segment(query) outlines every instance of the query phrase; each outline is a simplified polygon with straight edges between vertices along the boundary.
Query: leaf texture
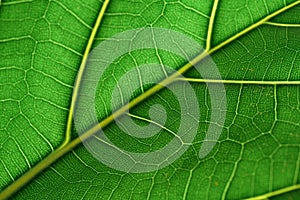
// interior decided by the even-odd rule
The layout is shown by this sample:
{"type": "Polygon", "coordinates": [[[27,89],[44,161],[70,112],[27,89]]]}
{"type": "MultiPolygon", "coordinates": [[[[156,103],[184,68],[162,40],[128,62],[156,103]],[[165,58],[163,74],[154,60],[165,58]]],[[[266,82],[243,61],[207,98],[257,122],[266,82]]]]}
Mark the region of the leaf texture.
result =
{"type": "MultiPolygon", "coordinates": [[[[300,141],[300,56],[300,28],[299,1],[232,1],[228,0],[202,1],[185,0],[181,1],[125,1],[119,2],[111,0],[93,43],[94,48],[101,42],[120,32],[136,28],[151,27],[159,27],[177,31],[193,39],[209,51],[213,49],[211,56],[224,80],[238,82],[225,84],[227,107],[225,124],[221,125],[222,133],[213,150],[203,159],[198,158],[198,152],[202,145],[208,128],[211,125],[218,129],[220,125],[211,120],[211,102],[207,85],[199,82],[202,78],[194,68],[183,75],[189,78],[198,100],[201,114],[198,120],[198,132],[190,148],[177,160],[165,168],[152,172],[138,174],[121,172],[106,166],[93,157],[84,145],[80,144],[44,171],[12,198],[19,199],[203,199],[241,199],[269,193],[299,183],[300,141]],[[279,11],[294,3],[291,9],[279,11]],[[271,16],[270,20],[260,21],[271,16]]],[[[0,171],[1,175],[0,188],[3,190],[60,146],[64,140],[74,82],[96,20],[103,3],[98,1],[3,1],[0,8],[0,58],[0,108],[1,112],[0,133],[0,171]]],[[[105,127],[104,132],[116,145],[130,151],[147,152],[160,149],[173,138],[180,125],[180,108],[175,96],[166,88],[145,99],[142,103],[130,110],[130,114],[138,125],[156,124],[147,113],[152,105],[159,104],[165,107],[168,118],[160,132],[154,136],[146,139],[139,139],[129,136],[114,123],[105,127]]],[[[171,53],[157,49],[129,53],[114,62],[99,82],[96,95],[96,109],[99,122],[113,112],[111,105],[111,91],[125,72],[144,63],[154,63],[167,64],[178,71],[187,61],[171,53]]],[[[160,79],[165,78],[163,73],[155,72],[150,75],[160,79]]],[[[131,97],[135,98],[150,87],[142,88],[131,97]]],[[[79,136],[72,126],[71,141],[79,136]]],[[[288,198],[296,198],[298,193],[294,191],[287,194],[288,198]]],[[[183,91],[186,85],[179,81],[174,84],[181,85],[183,91]]],[[[284,200],[287,196],[276,196],[284,200]]],[[[190,103],[187,96],[186,104],[190,103]]],[[[97,141],[94,136],[91,141],[97,141]]]]}

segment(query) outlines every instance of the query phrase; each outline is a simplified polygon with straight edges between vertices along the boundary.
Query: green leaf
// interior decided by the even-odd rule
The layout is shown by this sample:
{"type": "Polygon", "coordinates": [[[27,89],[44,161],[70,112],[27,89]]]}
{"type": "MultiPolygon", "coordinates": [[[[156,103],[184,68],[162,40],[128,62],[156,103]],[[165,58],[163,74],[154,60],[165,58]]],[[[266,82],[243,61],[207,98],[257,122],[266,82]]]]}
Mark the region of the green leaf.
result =
{"type": "MultiPolygon", "coordinates": [[[[300,14],[300,0],[256,1],[194,1],[190,0],[176,1],[103,1],[52,1],[22,0],[1,2],[0,13],[0,108],[1,112],[0,131],[0,190],[0,199],[6,198],[17,192],[13,198],[18,199],[165,199],[216,199],[269,198],[275,196],[279,199],[295,198],[299,195],[300,129],[300,14]],[[184,59],[173,53],[158,49],[137,50],[123,55],[112,63],[98,83],[95,108],[99,122],[108,138],[118,147],[133,152],[150,152],[161,149],[173,139],[181,125],[181,109],[178,98],[170,90],[158,85],[148,85],[141,87],[132,94],[129,114],[140,127],[150,125],[162,128],[154,136],[147,138],[132,137],[123,129],[110,117],[112,113],[125,114],[121,102],[114,99],[114,108],[121,108],[121,112],[113,109],[111,103],[111,92],[125,73],[144,64],[156,63],[168,65],[185,75],[186,79],[170,76],[166,78],[163,71],[147,72],[147,76],[178,87],[184,94],[190,84],[195,92],[201,114],[197,123],[191,121],[187,126],[198,126],[197,134],[192,143],[180,158],[162,169],[141,173],[128,173],[108,167],[93,156],[80,139],[72,120],[76,102],[80,96],[80,76],[89,65],[85,65],[89,52],[102,42],[124,31],[146,27],[158,27],[178,32],[192,39],[205,48],[217,67],[223,80],[215,80],[213,76],[207,81],[184,59]],[[207,82],[216,82],[225,84],[227,107],[211,107],[212,97],[207,82]],[[199,158],[199,151],[205,142],[207,132],[211,126],[213,130],[222,130],[220,137],[213,140],[216,144],[205,158],[199,158]],[[158,103],[166,109],[167,121],[161,125],[158,111],[153,119],[148,110],[158,103]],[[225,124],[220,124],[211,117],[214,109],[221,114],[226,112],[225,124]]],[[[92,144],[97,142],[94,128],[99,131],[99,125],[89,124],[83,136],[92,144]]],[[[193,61],[201,67],[207,67],[206,55],[200,52],[193,61]]],[[[185,96],[185,104],[189,105],[190,98],[185,96]]],[[[178,46],[183,48],[185,44],[178,42],[178,46]]],[[[138,80],[137,76],[129,85],[138,80]]],[[[141,81],[146,80],[146,76],[142,76],[141,81]]]]}

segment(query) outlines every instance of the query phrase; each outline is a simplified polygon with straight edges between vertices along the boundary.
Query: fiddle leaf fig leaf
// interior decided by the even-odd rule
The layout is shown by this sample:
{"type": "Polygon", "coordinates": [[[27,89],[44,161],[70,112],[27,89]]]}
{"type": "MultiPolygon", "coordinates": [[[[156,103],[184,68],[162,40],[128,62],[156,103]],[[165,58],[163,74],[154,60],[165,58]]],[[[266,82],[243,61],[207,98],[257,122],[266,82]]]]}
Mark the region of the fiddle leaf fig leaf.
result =
{"type": "Polygon", "coordinates": [[[225,199],[297,199],[300,188],[300,25],[300,0],[253,1],[241,0],[237,1],[221,0],[208,1],[183,0],[179,1],[91,0],[84,1],[58,0],[3,0],[0,5],[0,178],[0,199],[225,199]]]}

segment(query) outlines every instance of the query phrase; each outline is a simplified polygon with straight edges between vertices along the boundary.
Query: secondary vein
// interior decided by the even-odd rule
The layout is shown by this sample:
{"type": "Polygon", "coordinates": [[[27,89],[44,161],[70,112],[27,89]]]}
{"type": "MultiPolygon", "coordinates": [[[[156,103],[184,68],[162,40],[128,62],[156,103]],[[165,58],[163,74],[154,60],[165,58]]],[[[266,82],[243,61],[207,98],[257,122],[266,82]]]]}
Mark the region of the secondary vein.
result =
{"type": "Polygon", "coordinates": [[[300,27],[300,24],[296,24],[282,23],[272,22],[269,21],[264,23],[265,24],[274,26],[285,27],[300,27]]]}
{"type": "Polygon", "coordinates": [[[300,188],[300,184],[296,184],[298,185],[295,185],[284,188],[270,192],[262,195],[246,199],[247,200],[261,200],[270,199],[268,198],[272,197],[284,194],[288,192],[295,191],[295,190],[299,190],[300,188]]]}
{"type": "Polygon", "coordinates": [[[226,84],[239,84],[256,85],[300,85],[300,81],[262,81],[241,80],[225,80],[207,79],[189,78],[177,78],[176,81],[184,81],[202,83],[207,83],[226,84]]]}
{"type": "Polygon", "coordinates": [[[184,143],[178,135],[171,130],[159,123],[150,119],[145,118],[131,113],[127,113],[127,115],[139,120],[143,121],[148,122],[157,126],[163,129],[174,136],[175,137],[177,137],[182,143],[182,144],[184,143]]]}
{"type": "Polygon", "coordinates": [[[79,68],[76,80],[74,86],[71,103],[69,111],[69,113],[67,121],[67,126],[65,135],[65,139],[61,146],[59,147],[61,148],[70,142],[71,136],[72,127],[72,123],[74,111],[78,96],[79,90],[83,75],[84,72],[86,67],[86,63],[94,41],[96,35],[103,18],[105,12],[110,1],[111,0],[105,0],[100,11],[89,39],[84,53],[82,59],[81,64],[79,68]]]}
{"type": "Polygon", "coordinates": [[[215,0],[213,6],[210,19],[209,22],[207,37],[206,44],[206,51],[209,51],[211,47],[211,42],[213,29],[216,13],[218,5],[219,0],[215,0]]]}

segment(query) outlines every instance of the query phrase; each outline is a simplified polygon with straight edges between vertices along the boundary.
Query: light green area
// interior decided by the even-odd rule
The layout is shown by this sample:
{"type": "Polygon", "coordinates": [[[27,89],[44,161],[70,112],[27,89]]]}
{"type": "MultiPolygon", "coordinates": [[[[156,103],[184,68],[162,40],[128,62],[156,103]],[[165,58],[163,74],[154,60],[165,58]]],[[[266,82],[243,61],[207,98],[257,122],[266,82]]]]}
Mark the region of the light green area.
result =
{"type": "MultiPolygon", "coordinates": [[[[299,183],[300,145],[300,85],[276,85],[226,84],[227,100],[227,115],[222,134],[212,152],[205,159],[198,159],[198,153],[210,121],[210,100],[207,94],[207,87],[201,83],[191,83],[196,92],[200,107],[199,130],[193,144],[183,156],[171,165],[155,172],[138,174],[128,174],[111,169],[100,163],[81,145],[62,158],[17,194],[15,199],[109,199],[181,199],[185,196],[188,200],[198,198],[205,199],[239,199],[263,194],[299,183]]],[[[102,4],[97,1],[33,1],[3,2],[0,8],[0,109],[1,113],[0,130],[0,189],[4,188],[55,149],[63,142],[73,84],[88,38],[102,4]]],[[[280,27],[272,25],[262,25],[215,52],[212,56],[224,80],[295,81],[300,80],[300,27],[280,27]]],[[[112,0],[99,31],[95,44],[122,31],[149,26],[168,28],[183,33],[192,38],[205,47],[210,14],[214,2],[200,1],[122,1],[122,3],[112,0]]],[[[212,48],[240,31],[293,1],[259,1],[261,2],[220,0],[212,33],[212,48]]],[[[103,105],[109,105],[108,99],[101,103],[108,95],[116,77],[121,77],[125,70],[143,63],[156,63],[161,60],[166,64],[178,69],[184,64],[183,60],[167,52],[159,51],[158,55],[153,51],[149,50],[141,52],[137,51],[118,60],[107,73],[105,82],[99,83],[97,111],[100,120],[112,111],[103,105]]],[[[151,151],[161,148],[172,138],[170,132],[163,130],[153,137],[146,139],[131,138],[114,125],[106,127],[105,132],[115,144],[127,150],[142,152],[151,151]]],[[[176,100],[168,90],[163,90],[151,97],[130,112],[147,119],[150,105],[159,103],[167,108],[168,119],[164,127],[175,132],[180,124],[180,109],[176,100]]],[[[272,22],[300,24],[299,5],[275,18],[272,22]]],[[[193,69],[186,74],[187,77],[199,78],[198,74],[193,69]]],[[[145,126],[148,122],[135,119],[136,123],[145,126]]],[[[288,196],[296,197],[298,193],[294,192],[288,196]]],[[[73,137],[77,135],[74,130],[73,137]]]]}

